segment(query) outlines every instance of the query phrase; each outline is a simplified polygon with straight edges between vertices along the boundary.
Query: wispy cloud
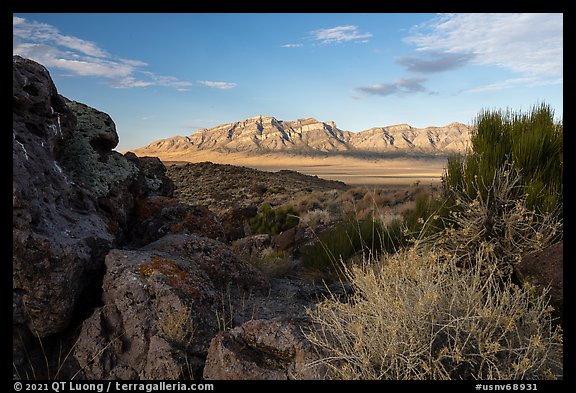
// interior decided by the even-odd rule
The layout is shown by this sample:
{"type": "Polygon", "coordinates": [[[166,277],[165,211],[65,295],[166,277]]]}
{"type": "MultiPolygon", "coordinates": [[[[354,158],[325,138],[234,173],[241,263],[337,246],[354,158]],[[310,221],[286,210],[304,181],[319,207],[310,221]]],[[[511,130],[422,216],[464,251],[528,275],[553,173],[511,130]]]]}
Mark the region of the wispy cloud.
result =
{"type": "Polygon", "coordinates": [[[24,18],[13,16],[13,54],[32,59],[50,68],[54,68],[65,71],[67,76],[77,77],[84,76],[91,76],[104,78],[111,87],[118,88],[129,88],[155,86],[160,86],[184,90],[193,83],[181,80],[171,76],[162,76],[143,70],[148,64],[139,60],[118,58],[113,56],[93,42],[60,33],[57,28],[48,24],[28,20],[24,18]]]}
{"type": "Polygon", "coordinates": [[[530,77],[511,78],[503,81],[498,82],[480,86],[466,90],[464,92],[474,93],[478,93],[503,90],[510,88],[527,87],[529,88],[542,86],[558,84],[563,84],[563,78],[550,78],[544,79],[537,77],[532,76],[530,77]]]}
{"type": "Polygon", "coordinates": [[[407,56],[396,59],[396,63],[405,67],[407,71],[421,73],[436,73],[455,69],[463,66],[469,63],[473,59],[475,55],[470,53],[458,53],[436,52],[429,52],[426,57],[407,56]]]}
{"type": "Polygon", "coordinates": [[[362,34],[359,30],[357,26],[349,25],[339,26],[329,28],[321,29],[313,31],[312,34],[314,40],[319,41],[324,44],[351,42],[367,42],[370,37],[372,37],[372,33],[367,32],[362,34]]]}
{"type": "Polygon", "coordinates": [[[299,43],[289,43],[287,44],[281,45],[282,48],[292,48],[303,47],[303,44],[299,43]]]}
{"type": "Polygon", "coordinates": [[[56,28],[48,24],[29,21],[24,18],[13,16],[13,30],[15,38],[27,38],[29,41],[39,43],[56,43],[62,47],[74,50],[88,56],[101,58],[109,56],[107,52],[98,47],[95,43],[74,37],[61,34],[56,28]]]}
{"type": "Polygon", "coordinates": [[[212,81],[204,80],[202,80],[197,82],[201,84],[210,87],[224,90],[231,89],[237,86],[237,84],[232,82],[212,81]]]}
{"type": "Polygon", "coordinates": [[[428,92],[428,90],[423,84],[428,79],[422,78],[402,78],[390,83],[382,83],[356,88],[356,91],[369,95],[377,95],[382,96],[411,94],[424,92],[428,92]]]}
{"type": "MultiPolygon", "coordinates": [[[[520,74],[520,78],[533,78],[530,83],[555,83],[563,78],[563,14],[539,14],[535,13],[525,14],[478,14],[444,14],[426,23],[414,27],[405,41],[415,45],[418,51],[437,52],[468,56],[471,63],[496,66],[520,74]]],[[[409,60],[404,60],[408,65],[416,69],[432,65],[412,60],[412,65],[409,60]]],[[[511,87],[517,84],[509,80],[501,83],[499,88],[511,87]]],[[[459,65],[458,60],[453,65],[459,65]]],[[[495,84],[492,88],[498,88],[495,84]]],[[[462,61],[466,61],[465,56],[462,61]]]]}

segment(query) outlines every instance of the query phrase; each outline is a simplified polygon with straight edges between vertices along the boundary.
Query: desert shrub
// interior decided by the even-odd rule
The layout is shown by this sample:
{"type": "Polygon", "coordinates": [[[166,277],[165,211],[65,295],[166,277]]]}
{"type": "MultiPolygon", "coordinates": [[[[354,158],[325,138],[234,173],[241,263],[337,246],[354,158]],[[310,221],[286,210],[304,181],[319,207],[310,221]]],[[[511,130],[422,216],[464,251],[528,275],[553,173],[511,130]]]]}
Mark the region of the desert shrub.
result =
{"type": "Polygon", "coordinates": [[[402,222],[398,220],[394,220],[385,227],[381,221],[376,219],[359,221],[352,219],[344,219],[336,224],[333,228],[320,234],[316,242],[305,246],[300,249],[300,254],[303,266],[308,269],[339,273],[343,262],[347,262],[352,256],[377,256],[384,252],[394,252],[407,244],[407,237],[405,228],[402,222]]]}
{"type": "MultiPolygon", "coordinates": [[[[545,379],[562,378],[562,332],[552,321],[553,308],[549,306],[547,291],[540,293],[529,286],[519,287],[512,282],[511,273],[513,264],[527,253],[545,248],[562,235],[562,222],[557,214],[536,212],[527,208],[527,200],[519,174],[510,165],[497,169],[489,184],[491,198],[483,198],[479,191],[473,199],[464,191],[455,194],[457,208],[445,220],[445,228],[426,236],[412,236],[412,247],[405,248],[394,254],[369,255],[362,264],[342,265],[342,272],[355,290],[346,303],[336,297],[328,298],[315,309],[308,310],[317,328],[307,337],[319,347],[324,356],[321,362],[331,368],[333,378],[370,379],[545,379]]],[[[418,211],[424,212],[428,209],[423,205],[418,211]]]]}
{"type": "Polygon", "coordinates": [[[404,224],[406,234],[421,237],[428,236],[443,229],[447,218],[450,212],[450,205],[443,199],[439,198],[435,198],[431,195],[427,194],[421,194],[416,199],[414,209],[409,211],[405,215],[404,224]]]}
{"type": "Polygon", "coordinates": [[[497,258],[499,273],[503,278],[512,275],[514,265],[526,254],[543,249],[562,238],[563,234],[562,218],[554,213],[543,213],[529,209],[531,205],[528,193],[524,191],[527,187],[522,184],[522,177],[510,164],[506,164],[496,170],[492,179],[486,182],[490,196],[483,196],[482,192],[476,192],[476,185],[471,186],[471,191],[459,191],[452,194],[455,201],[455,207],[451,209],[449,218],[442,218],[444,227],[441,231],[432,233],[419,243],[419,247],[429,250],[442,249],[452,253],[460,266],[468,266],[482,262],[474,258],[476,251],[488,244],[497,258]]]}
{"type": "Polygon", "coordinates": [[[491,263],[494,255],[488,244],[484,244],[473,256],[486,262],[471,268],[461,269],[451,260],[454,256],[441,252],[421,252],[415,247],[358,265],[343,268],[355,292],[345,303],[335,296],[326,299],[308,312],[315,326],[306,336],[319,350],[321,363],[330,369],[330,379],[553,379],[562,377],[562,336],[560,328],[553,324],[546,294],[538,295],[529,287],[520,288],[508,281],[503,286],[496,265],[491,263]]]}
{"type": "Polygon", "coordinates": [[[491,198],[490,187],[496,171],[508,163],[522,176],[521,183],[525,188],[521,191],[526,194],[527,207],[541,212],[551,212],[561,207],[563,164],[563,125],[554,121],[554,113],[547,104],[540,104],[527,113],[508,111],[482,111],[475,120],[475,127],[471,137],[471,152],[465,156],[454,156],[449,158],[445,176],[448,189],[466,193],[474,199],[479,193],[483,199],[491,198]]]}
{"type": "Polygon", "coordinates": [[[293,268],[293,263],[288,252],[282,250],[278,250],[271,247],[266,247],[260,251],[257,255],[251,258],[249,262],[255,267],[269,277],[279,277],[285,274],[293,268]]]}
{"type": "Polygon", "coordinates": [[[309,211],[301,218],[300,223],[305,226],[309,226],[316,227],[319,225],[326,225],[330,224],[333,220],[332,216],[328,210],[318,209],[313,210],[309,211]]]}
{"type": "MultiPolygon", "coordinates": [[[[307,245],[300,249],[300,253],[303,266],[308,269],[319,270],[337,271],[340,266],[340,261],[345,260],[365,249],[366,245],[371,243],[372,237],[372,229],[370,225],[379,226],[379,224],[366,221],[362,222],[355,222],[352,220],[344,220],[339,222],[331,229],[320,234],[317,241],[313,244],[307,245]]],[[[375,227],[374,231],[379,231],[375,227]]]]}
{"type": "Polygon", "coordinates": [[[263,204],[260,209],[262,211],[258,215],[250,219],[250,227],[253,233],[258,234],[277,234],[293,227],[297,225],[299,221],[296,211],[291,206],[279,207],[275,209],[271,208],[269,204],[263,204]]]}
{"type": "Polygon", "coordinates": [[[428,236],[443,229],[448,216],[449,210],[444,200],[436,198],[429,194],[419,193],[412,209],[406,212],[403,216],[392,214],[382,214],[379,206],[374,203],[371,209],[372,218],[357,220],[357,213],[345,218],[339,222],[331,229],[319,235],[316,243],[304,247],[300,250],[303,264],[306,268],[315,269],[324,269],[339,270],[341,260],[345,262],[350,258],[357,255],[369,255],[376,257],[383,253],[392,253],[406,246],[417,237],[428,236]]]}

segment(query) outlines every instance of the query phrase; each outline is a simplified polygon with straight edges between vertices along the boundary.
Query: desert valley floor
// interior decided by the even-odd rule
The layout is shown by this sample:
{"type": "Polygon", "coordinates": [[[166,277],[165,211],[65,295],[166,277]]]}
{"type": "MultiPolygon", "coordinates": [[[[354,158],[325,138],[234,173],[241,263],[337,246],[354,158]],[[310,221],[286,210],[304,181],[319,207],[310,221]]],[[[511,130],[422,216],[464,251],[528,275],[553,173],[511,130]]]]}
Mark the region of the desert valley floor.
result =
{"type": "Polygon", "coordinates": [[[243,166],[266,171],[292,170],[308,175],[314,175],[327,180],[338,180],[351,185],[369,184],[374,185],[385,185],[390,184],[405,185],[412,184],[418,181],[424,184],[439,183],[446,164],[446,157],[422,158],[412,158],[408,157],[372,160],[341,156],[317,157],[300,157],[278,154],[270,154],[258,156],[251,156],[240,153],[225,153],[209,152],[199,152],[189,156],[163,154],[159,158],[166,164],[184,164],[188,162],[200,162],[209,161],[215,163],[243,166]]]}

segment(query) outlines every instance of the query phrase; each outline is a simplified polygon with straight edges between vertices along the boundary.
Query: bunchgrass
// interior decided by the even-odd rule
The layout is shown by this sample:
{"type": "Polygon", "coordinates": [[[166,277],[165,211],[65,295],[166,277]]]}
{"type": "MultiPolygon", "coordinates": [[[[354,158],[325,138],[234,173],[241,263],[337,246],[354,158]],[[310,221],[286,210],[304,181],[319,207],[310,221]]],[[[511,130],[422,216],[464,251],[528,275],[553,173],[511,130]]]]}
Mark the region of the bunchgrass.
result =
{"type": "MultiPolygon", "coordinates": [[[[557,214],[537,212],[529,209],[526,196],[518,198],[523,188],[517,172],[504,166],[496,171],[489,183],[489,198],[478,193],[472,198],[465,193],[455,194],[457,207],[445,221],[445,227],[428,235],[412,236],[411,245],[393,253],[369,254],[358,264],[341,264],[344,278],[353,287],[353,294],[345,301],[334,295],[308,311],[315,328],[306,336],[318,349],[321,363],[331,370],[330,379],[563,379],[562,330],[554,321],[547,291],[539,292],[528,284],[520,286],[512,282],[511,271],[514,263],[527,253],[544,248],[562,236],[562,223],[557,214]]],[[[423,222],[424,228],[433,218],[423,222]]]]}

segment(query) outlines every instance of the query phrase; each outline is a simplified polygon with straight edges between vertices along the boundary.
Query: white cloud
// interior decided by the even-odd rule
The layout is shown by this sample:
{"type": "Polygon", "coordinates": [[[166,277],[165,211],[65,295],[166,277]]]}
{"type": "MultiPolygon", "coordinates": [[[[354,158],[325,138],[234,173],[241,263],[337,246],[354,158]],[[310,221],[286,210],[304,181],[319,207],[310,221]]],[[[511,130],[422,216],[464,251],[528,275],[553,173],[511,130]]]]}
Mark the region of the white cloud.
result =
{"type": "Polygon", "coordinates": [[[110,83],[111,86],[115,88],[124,88],[145,87],[152,86],[155,84],[154,83],[146,81],[134,79],[136,78],[129,76],[124,78],[116,80],[112,80],[110,83]]]}
{"type": "Polygon", "coordinates": [[[41,43],[50,44],[74,50],[89,56],[98,57],[107,57],[107,53],[92,42],[80,39],[76,37],[61,34],[56,28],[48,24],[29,21],[23,18],[13,16],[13,34],[15,38],[31,41],[35,43],[41,43]]]}
{"type": "MultiPolygon", "coordinates": [[[[436,51],[471,55],[470,62],[474,64],[493,65],[518,73],[525,77],[533,77],[539,79],[543,84],[545,80],[557,80],[563,76],[563,14],[539,14],[535,13],[525,14],[478,14],[444,14],[424,24],[415,26],[405,41],[416,45],[418,51],[436,51]]],[[[515,84],[508,82],[509,86],[515,84]]]]}
{"type": "Polygon", "coordinates": [[[25,22],[25,20],[26,19],[14,16],[13,17],[13,26],[21,25],[21,24],[25,22]]]}
{"type": "Polygon", "coordinates": [[[22,56],[38,62],[49,68],[54,68],[68,72],[68,76],[91,76],[105,78],[113,88],[129,88],[155,86],[160,86],[173,88],[180,90],[192,85],[192,82],[181,81],[174,77],[168,76],[158,76],[151,72],[140,70],[149,64],[139,60],[116,58],[93,42],[88,41],[72,36],[61,34],[56,27],[43,23],[28,20],[24,18],[13,16],[13,54],[22,56]]]}
{"type": "Polygon", "coordinates": [[[231,89],[237,86],[237,84],[235,83],[230,82],[212,81],[202,80],[197,82],[199,82],[199,83],[209,87],[225,90],[227,89],[231,89]]]}
{"type": "Polygon", "coordinates": [[[480,86],[466,90],[466,92],[475,93],[504,90],[509,88],[526,87],[530,88],[534,87],[558,84],[563,84],[563,78],[547,78],[545,79],[532,76],[530,77],[524,77],[507,79],[503,81],[480,86]]]}
{"type": "Polygon", "coordinates": [[[393,82],[375,84],[356,88],[356,91],[369,95],[377,95],[384,96],[395,95],[402,96],[408,94],[427,92],[429,90],[422,84],[428,80],[424,78],[401,78],[393,82]]]}
{"type": "Polygon", "coordinates": [[[285,44],[280,47],[285,48],[290,48],[303,47],[303,44],[299,43],[294,44],[292,43],[288,43],[290,44],[285,44]]]}
{"type": "Polygon", "coordinates": [[[367,42],[368,38],[372,37],[372,33],[360,33],[357,26],[349,25],[344,26],[338,26],[330,28],[321,29],[313,31],[312,34],[315,40],[320,41],[327,44],[330,43],[339,43],[355,41],[363,42],[367,42]]]}

